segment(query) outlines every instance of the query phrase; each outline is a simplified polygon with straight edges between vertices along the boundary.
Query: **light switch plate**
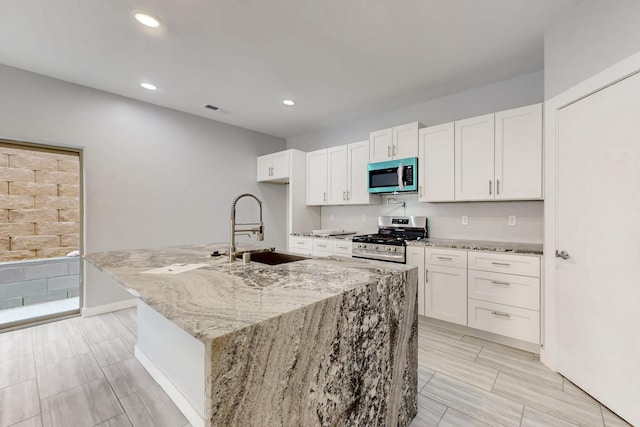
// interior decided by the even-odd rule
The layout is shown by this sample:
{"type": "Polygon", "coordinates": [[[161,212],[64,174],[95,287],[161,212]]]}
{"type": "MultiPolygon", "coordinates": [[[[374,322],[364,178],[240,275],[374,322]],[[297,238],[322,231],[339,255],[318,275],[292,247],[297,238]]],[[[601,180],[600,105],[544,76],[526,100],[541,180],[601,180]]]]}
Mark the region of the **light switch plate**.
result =
{"type": "Polygon", "coordinates": [[[466,216],[462,216],[462,225],[468,225],[468,216],[464,215],[466,216]]]}
{"type": "Polygon", "coordinates": [[[509,216],[508,217],[508,225],[511,226],[516,226],[516,217],[515,215],[511,215],[509,216]]]}

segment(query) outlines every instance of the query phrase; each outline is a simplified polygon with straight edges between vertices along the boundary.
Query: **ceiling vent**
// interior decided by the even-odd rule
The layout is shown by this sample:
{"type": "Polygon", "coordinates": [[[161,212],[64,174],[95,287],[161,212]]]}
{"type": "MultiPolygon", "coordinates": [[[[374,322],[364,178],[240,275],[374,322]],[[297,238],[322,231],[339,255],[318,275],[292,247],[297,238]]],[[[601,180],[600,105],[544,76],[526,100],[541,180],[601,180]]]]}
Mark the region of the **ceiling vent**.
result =
{"type": "Polygon", "coordinates": [[[215,111],[219,109],[218,107],[208,104],[204,106],[206,107],[205,108],[215,111]]]}

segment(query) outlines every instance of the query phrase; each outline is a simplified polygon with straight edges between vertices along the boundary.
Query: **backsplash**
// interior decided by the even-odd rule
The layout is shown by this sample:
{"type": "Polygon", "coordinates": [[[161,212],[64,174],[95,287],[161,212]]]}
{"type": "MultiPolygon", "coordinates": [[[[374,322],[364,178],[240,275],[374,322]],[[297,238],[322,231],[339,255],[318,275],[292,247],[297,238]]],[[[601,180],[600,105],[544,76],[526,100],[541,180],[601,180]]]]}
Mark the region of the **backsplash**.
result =
{"type": "Polygon", "coordinates": [[[538,243],[543,243],[543,201],[488,202],[442,203],[418,203],[416,194],[397,195],[397,200],[403,200],[407,203],[405,209],[400,205],[387,205],[388,196],[382,196],[381,204],[362,206],[326,206],[321,208],[321,227],[327,229],[341,229],[358,232],[358,234],[377,232],[377,217],[381,215],[420,215],[429,217],[429,237],[445,238],[538,243]],[[508,226],[508,219],[511,215],[516,216],[516,226],[508,226]],[[462,216],[468,216],[468,225],[462,225],[462,216]]]}

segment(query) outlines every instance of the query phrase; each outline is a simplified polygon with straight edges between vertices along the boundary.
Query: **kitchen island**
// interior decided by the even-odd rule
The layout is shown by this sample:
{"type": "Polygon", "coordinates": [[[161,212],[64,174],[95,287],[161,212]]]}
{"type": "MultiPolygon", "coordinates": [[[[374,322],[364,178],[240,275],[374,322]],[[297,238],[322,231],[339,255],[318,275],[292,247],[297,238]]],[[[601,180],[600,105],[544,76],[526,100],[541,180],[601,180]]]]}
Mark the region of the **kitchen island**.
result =
{"type": "Polygon", "coordinates": [[[348,259],[310,259],[277,265],[229,263],[226,256],[210,257],[213,250],[223,254],[229,245],[221,244],[107,252],[88,255],[86,259],[138,297],[138,338],[136,356],[172,398],[194,426],[256,426],[409,425],[417,411],[417,268],[405,265],[348,259]]]}

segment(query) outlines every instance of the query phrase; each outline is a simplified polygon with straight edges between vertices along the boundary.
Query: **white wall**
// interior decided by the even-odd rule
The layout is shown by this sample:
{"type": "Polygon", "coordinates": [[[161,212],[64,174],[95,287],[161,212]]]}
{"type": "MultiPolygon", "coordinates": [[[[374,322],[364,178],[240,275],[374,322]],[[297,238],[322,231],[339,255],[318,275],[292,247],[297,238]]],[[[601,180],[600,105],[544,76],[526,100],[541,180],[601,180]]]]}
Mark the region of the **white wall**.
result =
{"type": "MultiPolygon", "coordinates": [[[[0,65],[0,138],[82,148],[84,152],[85,206],[85,249],[86,253],[110,250],[210,242],[225,242],[229,240],[229,216],[231,200],[241,192],[252,192],[264,201],[265,244],[285,248],[286,186],[256,184],[256,156],[285,149],[287,144],[282,139],[80,86],[9,67],[0,65]]],[[[106,304],[130,296],[114,286],[110,289],[107,283],[95,283],[101,288],[94,290],[90,281],[86,284],[85,301],[87,306],[106,304]]],[[[241,221],[251,219],[258,212],[248,199],[238,204],[241,221]]]]}
{"type": "Polygon", "coordinates": [[[545,33],[545,99],[549,99],[640,50],[640,0],[583,0],[567,12],[567,14],[552,25],[545,33]]]}
{"type": "MultiPolygon", "coordinates": [[[[429,217],[431,237],[542,243],[543,239],[543,202],[494,202],[472,203],[418,203],[416,194],[402,196],[407,202],[407,208],[385,205],[347,207],[343,206],[325,207],[321,209],[321,228],[339,228],[364,233],[376,231],[376,216],[381,215],[425,215],[429,217]],[[507,226],[508,215],[517,215],[517,226],[507,226]],[[469,225],[461,226],[461,215],[469,216],[469,225]],[[361,221],[363,213],[367,220],[361,221]]],[[[308,151],[369,139],[369,132],[409,122],[418,121],[428,126],[539,102],[543,101],[543,71],[483,86],[437,99],[368,117],[358,121],[293,137],[287,140],[287,147],[308,151]]]]}

